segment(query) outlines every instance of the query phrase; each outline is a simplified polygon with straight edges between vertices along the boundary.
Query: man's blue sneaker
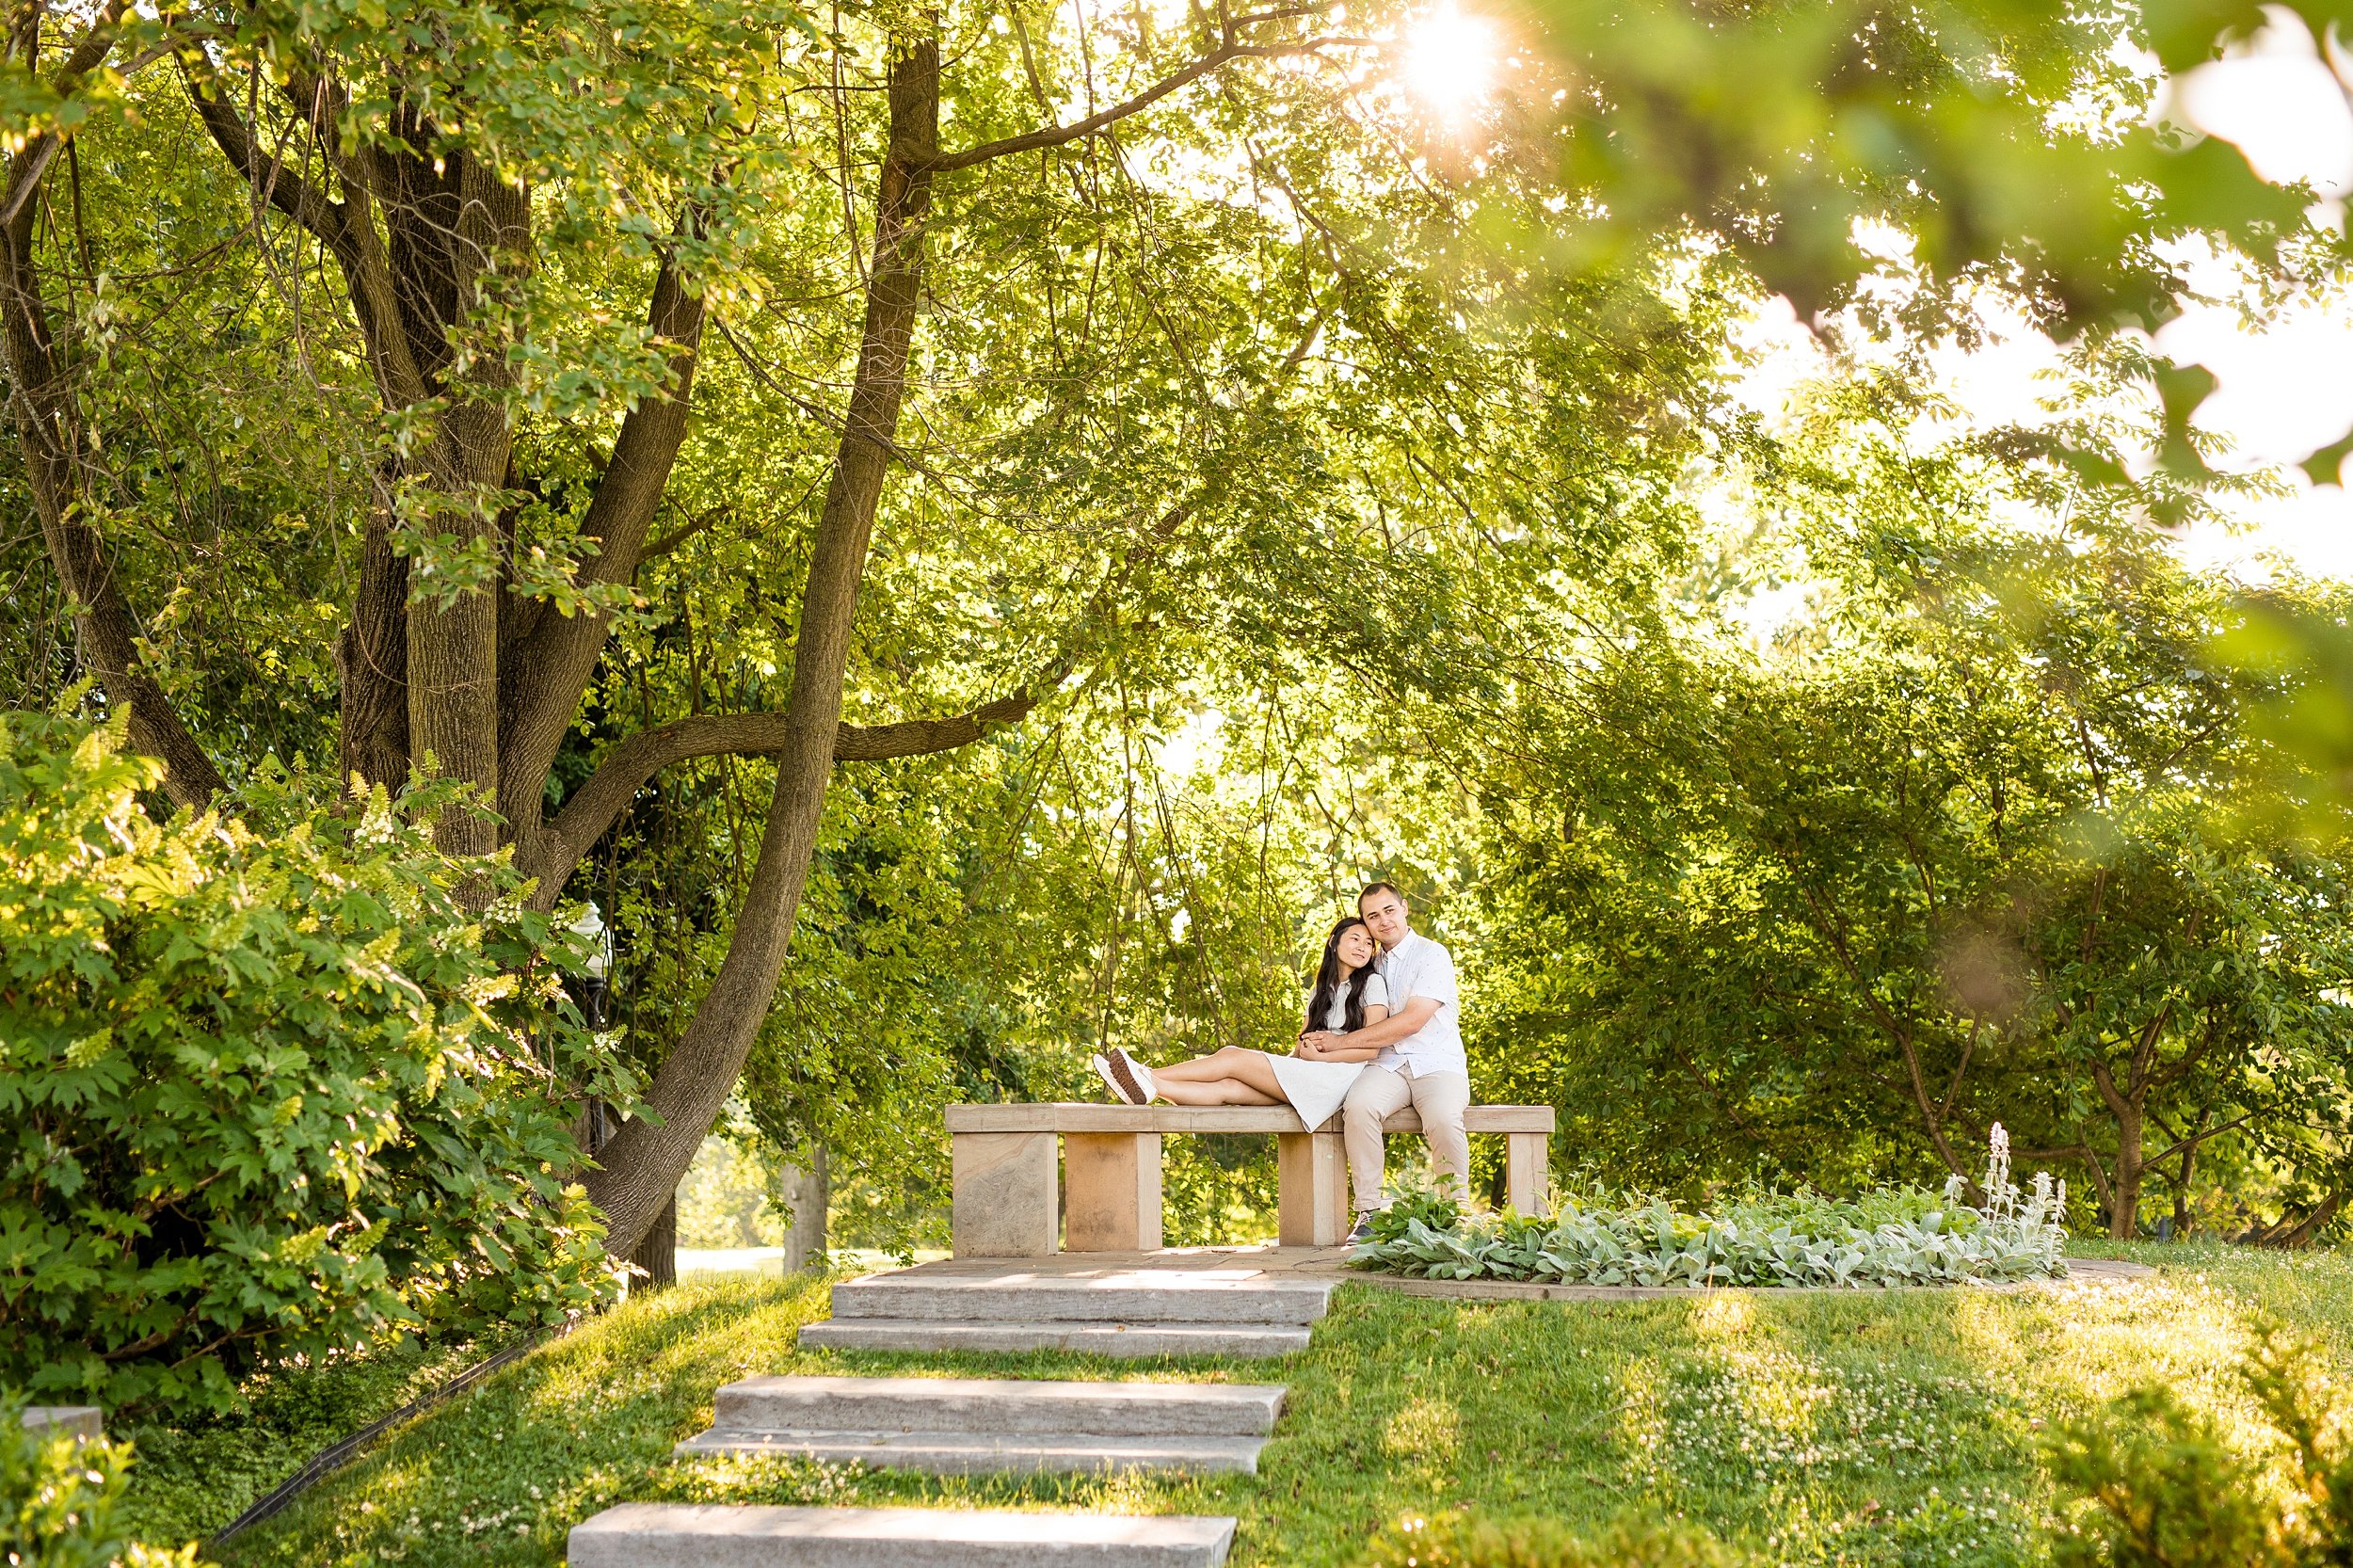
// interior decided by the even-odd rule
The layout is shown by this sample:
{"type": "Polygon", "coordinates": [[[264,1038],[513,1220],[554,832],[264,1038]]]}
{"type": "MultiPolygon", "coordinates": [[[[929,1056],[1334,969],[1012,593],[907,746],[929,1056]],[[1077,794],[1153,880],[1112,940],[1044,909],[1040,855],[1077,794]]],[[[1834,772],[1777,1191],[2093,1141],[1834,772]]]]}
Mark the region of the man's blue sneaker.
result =
{"type": "Polygon", "coordinates": [[[1374,1211],[1364,1211],[1358,1215],[1355,1224],[1346,1239],[1346,1245],[1361,1245],[1371,1238],[1374,1211]]]}

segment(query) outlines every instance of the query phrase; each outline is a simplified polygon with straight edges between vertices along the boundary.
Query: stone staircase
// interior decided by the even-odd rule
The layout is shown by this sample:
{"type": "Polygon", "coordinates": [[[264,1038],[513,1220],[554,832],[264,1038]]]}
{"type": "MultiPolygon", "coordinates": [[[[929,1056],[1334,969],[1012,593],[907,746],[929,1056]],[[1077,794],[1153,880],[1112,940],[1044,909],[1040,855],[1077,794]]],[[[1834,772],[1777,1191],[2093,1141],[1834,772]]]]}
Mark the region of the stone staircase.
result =
{"type": "MultiPolygon", "coordinates": [[[[678,1446],[679,1455],[781,1454],[938,1474],[1146,1471],[1252,1473],[1286,1399],[1282,1385],[878,1377],[750,1377],[717,1390],[712,1429],[678,1446]]],[[[1272,1357],[1305,1349],[1336,1283],[1265,1258],[1225,1253],[948,1261],[839,1283],[832,1289],[833,1319],[800,1330],[804,1348],[936,1352],[1063,1350],[1130,1356],[1272,1357]]],[[[972,1510],[628,1504],[605,1511],[572,1530],[571,1568],[1219,1568],[1235,1535],[1233,1518],[972,1510]]]]}
{"type": "Polygon", "coordinates": [[[803,1348],[924,1352],[1020,1352],[1044,1349],[1138,1357],[1176,1356],[1273,1357],[1306,1349],[1312,1324],[1327,1311],[1333,1281],[1243,1268],[1103,1267],[1031,1270],[967,1264],[931,1265],[843,1282],[832,1288],[832,1320],[806,1325],[799,1333],[803,1348]]]}
{"type": "Polygon", "coordinates": [[[1257,1458],[1282,1407],[1285,1389],[1278,1385],[1053,1382],[947,1378],[755,1377],[718,1389],[712,1429],[678,1446],[679,1455],[725,1454],[790,1455],[939,1474],[1135,1471],[1255,1474],[1257,1458]]]}

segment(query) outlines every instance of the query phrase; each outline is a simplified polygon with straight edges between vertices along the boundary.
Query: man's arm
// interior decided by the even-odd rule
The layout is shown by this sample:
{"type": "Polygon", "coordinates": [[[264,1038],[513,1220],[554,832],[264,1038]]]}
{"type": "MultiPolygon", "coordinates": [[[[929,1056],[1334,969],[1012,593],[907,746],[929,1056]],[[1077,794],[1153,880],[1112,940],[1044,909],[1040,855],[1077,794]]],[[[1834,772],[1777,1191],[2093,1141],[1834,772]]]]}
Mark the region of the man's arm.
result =
{"type": "Polygon", "coordinates": [[[1296,1052],[1302,1059],[1321,1062],[1359,1063],[1371,1061],[1385,1048],[1379,1045],[1356,1046],[1346,1043],[1355,1040],[1355,1034],[1317,1032],[1316,1039],[1327,1039],[1341,1043],[1320,1047],[1307,1038],[1302,1038],[1296,1052]]]}
{"type": "Polygon", "coordinates": [[[1313,1031],[1301,1035],[1302,1043],[1315,1046],[1320,1059],[1337,1061],[1369,1060],[1381,1049],[1419,1031],[1434,1015],[1441,1004],[1436,998],[1416,997],[1380,1022],[1351,1032],[1313,1031]]]}

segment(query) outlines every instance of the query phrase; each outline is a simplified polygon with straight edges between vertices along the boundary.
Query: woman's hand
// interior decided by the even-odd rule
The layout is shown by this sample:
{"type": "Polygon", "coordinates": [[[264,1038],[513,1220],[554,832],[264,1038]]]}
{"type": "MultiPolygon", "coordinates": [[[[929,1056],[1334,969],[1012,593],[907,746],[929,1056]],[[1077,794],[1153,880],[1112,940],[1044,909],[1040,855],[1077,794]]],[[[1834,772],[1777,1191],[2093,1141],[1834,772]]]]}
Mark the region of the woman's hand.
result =
{"type": "Polygon", "coordinates": [[[1296,1055],[1304,1060],[1314,1061],[1328,1060],[1326,1053],[1329,1048],[1340,1040],[1343,1036],[1329,1031],[1316,1031],[1303,1033],[1299,1038],[1296,1055]]]}

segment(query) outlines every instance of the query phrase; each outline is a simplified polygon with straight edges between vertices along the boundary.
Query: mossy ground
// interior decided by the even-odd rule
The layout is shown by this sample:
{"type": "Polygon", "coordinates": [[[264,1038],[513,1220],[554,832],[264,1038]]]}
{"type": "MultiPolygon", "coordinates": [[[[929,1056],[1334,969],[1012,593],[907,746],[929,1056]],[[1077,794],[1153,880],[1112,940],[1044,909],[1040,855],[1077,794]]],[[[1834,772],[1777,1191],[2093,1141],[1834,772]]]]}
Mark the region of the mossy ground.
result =
{"type": "MultiPolygon", "coordinates": [[[[1478,1304],[1412,1299],[1357,1285],[1344,1288],[1309,1351],[1283,1362],[1141,1364],[1066,1355],[916,1356],[800,1352],[793,1332],[825,1311],[824,1280],[704,1276],[610,1313],[403,1431],[222,1554],[228,1564],[555,1564],[570,1525],[622,1500],[940,1504],[1225,1513],[1241,1518],[1235,1564],[1347,1564],[1375,1529],[1408,1512],[1548,1516],[1596,1528],[1622,1512],[1688,1518],[1769,1562],[1855,1564],[2033,1563],[2051,1501],[2036,1455],[2040,1428],[2136,1384],[2160,1379],[2235,1424],[2242,1415],[2231,1370],[2249,1322],[2268,1314],[2353,1353],[2353,1257],[2194,1247],[2105,1249],[2161,1265],[2156,1281],[2031,1291],[1778,1296],[1746,1292],[1629,1304],[1478,1304]],[[795,1463],[673,1462],[671,1445],[709,1424],[713,1388],[748,1372],[797,1372],[1282,1381],[1291,1402],[1257,1476],[1198,1480],[922,1479],[795,1463]]],[[[259,1487],[241,1479],[206,1508],[205,1469],[235,1446],[217,1435],[151,1433],[136,1487],[152,1539],[216,1527],[259,1487]]],[[[378,1383],[429,1381],[423,1352],[378,1383]]]]}

